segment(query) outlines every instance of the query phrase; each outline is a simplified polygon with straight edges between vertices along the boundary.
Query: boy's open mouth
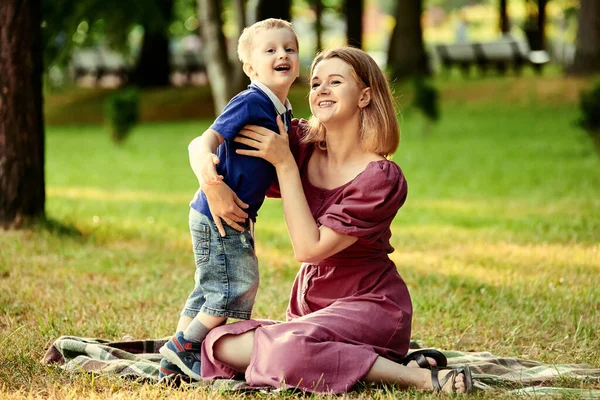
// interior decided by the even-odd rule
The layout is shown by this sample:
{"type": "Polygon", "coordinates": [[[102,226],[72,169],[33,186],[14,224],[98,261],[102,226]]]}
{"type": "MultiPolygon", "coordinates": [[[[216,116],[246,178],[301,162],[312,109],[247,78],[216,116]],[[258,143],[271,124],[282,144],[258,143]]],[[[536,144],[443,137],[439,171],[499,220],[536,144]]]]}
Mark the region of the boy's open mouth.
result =
{"type": "Polygon", "coordinates": [[[290,66],[288,65],[279,65],[281,66],[276,66],[275,69],[277,71],[286,71],[290,70],[290,66]]]}

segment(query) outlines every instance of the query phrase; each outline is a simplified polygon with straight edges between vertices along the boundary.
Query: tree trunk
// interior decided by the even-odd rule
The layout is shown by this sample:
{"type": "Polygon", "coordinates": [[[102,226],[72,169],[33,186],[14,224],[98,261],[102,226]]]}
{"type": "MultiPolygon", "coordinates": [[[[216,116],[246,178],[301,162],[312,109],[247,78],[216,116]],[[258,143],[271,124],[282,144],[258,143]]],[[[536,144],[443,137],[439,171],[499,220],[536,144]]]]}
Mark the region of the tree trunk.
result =
{"type": "Polygon", "coordinates": [[[132,83],[141,87],[161,87],[170,85],[169,46],[167,37],[163,33],[157,32],[145,32],[143,38],[142,45],[139,58],[130,79],[132,83]]]}
{"type": "Polygon", "coordinates": [[[363,0],[345,0],[344,4],[345,6],[346,25],[347,43],[353,47],[362,48],[363,17],[363,0]]]}
{"type": "Polygon", "coordinates": [[[600,72],[600,3],[596,0],[580,0],[579,23],[577,37],[577,45],[573,64],[569,70],[569,73],[576,74],[590,74],[600,72]]]}
{"type": "Polygon", "coordinates": [[[316,52],[320,52],[323,48],[322,40],[323,28],[322,22],[323,6],[322,0],[314,0],[315,12],[315,29],[316,43],[315,48],[316,46],[316,52]]]}
{"type": "Polygon", "coordinates": [[[393,79],[402,79],[416,75],[429,75],[428,59],[424,49],[421,24],[422,4],[422,0],[398,0],[396,12],[396,23],[393,30],[388,52],[388,65],[393,79]]]}
{"type": "MultiPolygon", "coordinates": [[[[231,66],[232,82],[232,91],[235,93],[242,91],[248,85],[249,81],[243,70],[237,54],[237,40],[232,40],[231,44],[228,48],[229,58],[229,62],[231,66]]],[[[238,38],[243,30],[246,26],[246,19],[245,15],[246,11],[246,0],[233,0],[232,3],[237,30],[236,33],[236,38],[238,38]]]]}
{"type": "Polygon", "coordinates": [[[546,22],[546,10],[547,0],[538,0],[538,11],[537,20],[538,32],[539,38],[538,36],[539,49],[531,49],[534,50],[545,50],[546,48],[545,44],[546,22]]]}
{"type": "Polygon", "coordinates": [[[1,0],[0,5],[0,137],[0,226],[6,228],[13,227],[17,228],[27,221],[44,217],[45,197],[44,164],[44,127],[42,107],[42,70],[43,66],[41,42],[41,0],[1,0]]]}
{"type": "Polygon", "coordinates": [[[291,0],[259,0],[257,6],[256,20],[258,21],[270,18],[277,18],[286,20],[291,22],[291,0]]]}
{"type": "Polygon", "coordinates": [[[206,64],[208,79],[210,84],[215,111],[216,115],[220,114],[228,102],[236,92],[234,87],[225,39],[222,29],[222,12],[220,0],[198,0],[199,21],[201,30],[204,57],[206,64]]]}
{"type": "Polygon", "coordinates": [[[507,10],[507,0],[500,0],[499,7],[499,23],[500,31],[502,35],[506,35],[510,33],[510,22],[507,10]]]}
{"type": "Polygon", "coordinates": [[[131,77],[131,81],[135,84],[142,87],[158,87],[170,85],[170,59],[168,29],[173,17],[173,0],[159,0],[157,4],[160,14],[160,18],[144,22],[144,33],[142,45],[139,58],[131,77]]]}
{"type": "Polygon", "coordinates": [[[531,50],[545,50],[545,36],[546,14],[546,10],[547,0],[528,0],[528,14],[525,21],[524,31],[531,50]]]}

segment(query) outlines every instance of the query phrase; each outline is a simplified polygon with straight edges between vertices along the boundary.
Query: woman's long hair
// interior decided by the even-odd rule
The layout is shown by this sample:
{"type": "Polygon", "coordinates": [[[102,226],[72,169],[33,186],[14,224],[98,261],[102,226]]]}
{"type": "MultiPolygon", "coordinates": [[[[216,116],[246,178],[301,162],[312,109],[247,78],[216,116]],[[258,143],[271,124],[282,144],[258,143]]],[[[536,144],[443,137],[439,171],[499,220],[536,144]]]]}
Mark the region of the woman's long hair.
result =
{"type": "MultiPolygon", "coordinates": [[[[339,58],[350,66],[352,74],[359,86],[371,88],[371,99],[368,105],[361,109],[360,136],[360,142],[363,149],[389,158],[397,149],[400,137],[400,131],[396,117],[395,105],[393,97],[385,75],[371,57],[362,50],[347,46],[342,46],[319,53],[312,62],[310,70],[311,77],[316,66],[323,60],[335,58],[339,58]]],[[[321,148],[325,148],[326,129],[315,116],[311,116],[309,120],[309,126],[307,134],[303,139],[304,142],[317,143],[321,148]]]]}

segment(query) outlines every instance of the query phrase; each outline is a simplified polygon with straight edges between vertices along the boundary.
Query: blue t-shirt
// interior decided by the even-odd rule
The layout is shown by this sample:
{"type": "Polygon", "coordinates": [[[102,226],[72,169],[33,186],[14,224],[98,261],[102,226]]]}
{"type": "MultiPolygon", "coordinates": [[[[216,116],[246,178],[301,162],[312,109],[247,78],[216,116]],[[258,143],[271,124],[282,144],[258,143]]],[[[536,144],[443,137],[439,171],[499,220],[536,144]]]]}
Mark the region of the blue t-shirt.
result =
{"type": "MultiPolygon", "coordinates": [[[[216,153],[220,161],[216,166],[217,173],[224,177],[224,181],[249,207],[245,210],[253,221],[256,221],[257,213],[263,202],[267,192],[276,176],[276,171],[272,164],[261,158],[236,154],[236,149],[252,149],[247,146],[233,141],[245,125],[257,125],[278,132],[276,119],[278,112],[275,105],[268,95],[255,85],[251,84],[248,89],[238,94],[232,99],[210,127],[223,136],[225,140],[217,149],[216,153]]],[[[206,197],[202,191],[198,190],[189,206],[208,217],[212,218],[206,197]]]]}

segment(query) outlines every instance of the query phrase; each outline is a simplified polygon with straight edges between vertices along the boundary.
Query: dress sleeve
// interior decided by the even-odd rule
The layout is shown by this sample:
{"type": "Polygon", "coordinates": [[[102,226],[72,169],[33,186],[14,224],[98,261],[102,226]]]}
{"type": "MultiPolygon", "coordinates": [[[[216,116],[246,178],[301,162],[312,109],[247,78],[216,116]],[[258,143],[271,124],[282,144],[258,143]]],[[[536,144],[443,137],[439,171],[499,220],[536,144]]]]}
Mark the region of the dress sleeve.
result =
{"type": "Polygon", "coordinates": [[[340,203],[331,205],[328,209],[317,221],[321,225],[326,226],[339,233],[355,237],[368,243],[374,243],[383,233],[387,232],[392,221],[400,207],[404,204],[407,196],[407,183],[399,167],[391,161],[380,161],[369,164],[363,173],[359,176],[344,189],[343,198],[340,203]]]}
{"type": "MultiPolygon", "coordinates": [[[[312,144],[301,143],[302,138],[305,136],[308,123],[305,119],[293,119],[291,125],[289,132],[289,139],[290,149],[294,157],[299,169],[301,169],[303,164],[307,159],[308,147],[312,144]]],[[[279,185],[277,178],[276,177],[267,193],[267,197],[279,198],[281,197],[279,185]]]]}

